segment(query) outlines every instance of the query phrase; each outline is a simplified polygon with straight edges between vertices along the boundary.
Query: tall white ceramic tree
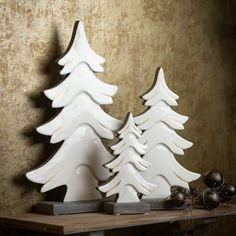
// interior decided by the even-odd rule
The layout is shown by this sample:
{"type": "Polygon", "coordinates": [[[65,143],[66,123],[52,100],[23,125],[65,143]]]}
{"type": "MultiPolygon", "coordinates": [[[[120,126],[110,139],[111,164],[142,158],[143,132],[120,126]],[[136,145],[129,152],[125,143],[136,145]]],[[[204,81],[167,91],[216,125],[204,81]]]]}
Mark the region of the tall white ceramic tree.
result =
{"type": "Polygon", "coordinates": [[[112,180],[105,184],[100,186],[99,190],[105,193],[107,197],[118,193],[117,203],[130,203],[139,202],[140,200],[138,196],[138,192],[145,195],[150,193],[150,191],[156,186],[143,179],[139,172],[140,171],[145,171],[150,165],[150,163],[142,159],[140,155],[143,155],[145,152],[146,146],[138,142],[138,138],[140,138],[142,132],[137,128],[134,122],[131,112],[128,117],[127,121],[125,125],[119,132],[121,141],[115,145],[111,147],[111,148],[118,157],[106,165],[107,168],[111,169],[113,173],[117,173],[112,180]]]}
{"type": "Polygon", "coordinates": [[[173,111],[169,106],[176,106],[177,102],[176,101],[179,97],[168,88],[165,81],[163,69],[161,67],[156,74],[156,82],[152,89],[142,97],[147,102],[144,104],[150,107],[146,112],[134,118],[139,129],[144,130],[144,132],[139,141],[147,146],[146,154],[142,158],[152,164],[142,175],[146,180],[156,185],[156,188],[147,196],[143,196],[144,199],[163,199],[167,197],[171,194],[170,187],[176,185],[181,186],[188,189],[189,187],[188,182],[194,181],[200,177],[200,175],[189,171],[181,166],[175,159],[174,154],[184,155],[184,151],[183,150],[192,146],[192,143],[180,137],[174,130],[179,130],[184,129],[183,125],[188,119],[188,117],[179,114],[173,111]]]}
{"type": "Polygon", "coordinates": [[[93,72],[103,72],[101,64],[105,62],[105,59],[96,54],[89,46],[85,33],[83,23],[79,22],[76,27],[76,33],[72,44],[69,51],[60,59],[58,63],[63,66],[61,74],[69,74],[61,84],[44,92],[47,97],[52,100],[52,107],[64,107],[54,119],[36,129],[42,134],[51,136],[51,143],[55,143],[64,141],[60,149],[53,155],[51,159],[40,167],[27,173],[26,175],[28,179],[36,183],[43,184],[40,192],[46,192],[59,186],[66,185],[67,189],[64,201],[79,201],[101,199],[101,193],[96,189],[100,180],[107,180],[111,174],[102,166],[114,157],[108,152],[101,142],[101,138],[112,139],[113,135],[112,131],[119,129],[121,122],[105,113],[99,105],[112,104],[112,97],[117,91],[117,87],[103,82],[96,77],[93,72]]]}

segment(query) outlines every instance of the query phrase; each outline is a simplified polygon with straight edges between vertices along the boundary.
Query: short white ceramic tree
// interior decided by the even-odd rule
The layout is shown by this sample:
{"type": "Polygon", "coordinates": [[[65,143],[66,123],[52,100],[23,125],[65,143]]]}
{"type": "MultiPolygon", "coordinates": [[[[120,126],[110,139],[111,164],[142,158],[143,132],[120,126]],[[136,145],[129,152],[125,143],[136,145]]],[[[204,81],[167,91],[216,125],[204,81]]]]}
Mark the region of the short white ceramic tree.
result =
{"type": "Polygon", "coordinates": [[[99,187],[99,190],[105,193],[107,197],[118,193],[117,203],[130,203],[139,202],[140,200],[137,193],[148,195],[155,186],[143,179],[139,172],[144,171],[150,166],[150,163],[142,159],[141,155],[145,154],[146,145],[141,144],[138,140],[140,137],[142,132],[137,128],[134,122],[133,117],[130,112],[127,121],[125,125],[119,132],[121,141],[115,145],[111,147],[111,148],[118,157],[113,160],[106,165],[107,168],[111,169],[112,172],[116,174],[111,181],[99,187]]]}
{"type": "Polygon", "coordinates": [[[146,180],[156,185],[156,188],[147,196],[143,196],[144,199],[163,199],[167,197],[171,194],[171,186],[177,185],[188,189],[189,185],[188,183],[199,178],[199,174],[189,171],[180,165],[175,159],[174,154],[183,155],[184,151],[183,150],[191,147],[192,143],[180,137],[174,130],[178,130],[185,129],[183,125],[188,119],[188,117],[179,114],[173,111],[169,106],[176,106],[177,102],[176,101],[179,97],[168,88],[165,81],[163,69],[161,67],[156,74],[157,75],[156,82],[152,89],[142,97],[147,102],[144,104],[150,107],[146,112],[134,118],[139,129],[144,130],[144,132],[139,140],[142,143],[147,146],[146,154],[142,158],[152,164],[142,175],[146,180]]]}
{"type": "Polygon", "coordinates": [[[40,167],[27,173],[26,175],[28,179],[36,183],[43,184],[40,192],[46,192],[59,186],[66,185],[67,189],[64,201],[79,201],[101,199],[101,194],[97,189],[98,181],[106,180],[112,175],[102,166],[114,157],[106,150],[100,138],[112,139],[113,135],[112,131],[119,129],[121,122],[107,114],[103,111],[100,105],[108,104],[112,104],[112,97],[117,91],[117,87],[103,82],[96,77],[93,72],[103,72],[101,64],[105,62],[105,59],[96,54],[89,46],[85,33],[83,23],[79,22],[76,29],[76,33],[70,49],[58,62],[63,68],[60,74],[69,74],[61,84],[44,92],[47,97],[52,100],[52,107],[64,107],[54,119],[36,129],[42,134],[51,136],[51,143],[55,143],[64,141],[60,149],[53,155],[51,159],[40,167]]]}

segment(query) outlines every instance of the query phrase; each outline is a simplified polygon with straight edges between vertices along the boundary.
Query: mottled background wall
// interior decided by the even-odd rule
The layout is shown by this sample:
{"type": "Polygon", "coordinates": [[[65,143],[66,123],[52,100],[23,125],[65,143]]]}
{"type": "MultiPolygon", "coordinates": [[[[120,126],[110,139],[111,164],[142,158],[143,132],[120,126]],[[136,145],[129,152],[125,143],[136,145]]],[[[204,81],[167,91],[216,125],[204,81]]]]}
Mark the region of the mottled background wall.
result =
{"type": "MultiPolygon", "coordinates": [[[[170,88],[180,95],[179,106],[175,109],[180,113],[191,117],[181,134],[195,143],[194,147],[187,151],[185,156],[177,158],[181,163],[189,169],[202,173],[211,168],[217,168],[223,171],[227,180],[236,183],[236,76],[236,23],[235,14],[236,6],[234,1],[206,0],[137,0],[118,1],[114,0],[73,0],[67,1],[59,0],[55,1],[45,0],[1,0],[0,42],[1,48],[0,89],[1,93],[0,120],[0,176],[1,180],[0,193],[0,211],[12,214],[29,210],[32,204],[39,201],[43,196],[36,191],[37,186],[26,181],[23,176],[25,172],[39,165],[58,147],[48,144],[48,139],[35,133],[33,128],[50,118],[58,111],[50,109],[50,103],[40,92],[54,85],[59,82],[58,67],[53,63],[64,51],[69,42],[74,23],[78,18],[84,21],[89,41],[93,49],[106,58],[105,73],[99,77],[105,81],[119,86],[119,90],[114,99],[114,104],[105,109],[111,114],[122,119],[128,110],[137,115],[145,109],[139,96],[145,92],[152,84],[155,71],[157,66],[163,66],[166,73],[166,79],[170,88]]],[[[233,223],[226,219],[210,229],[209,234],[220,235],[220,227],[226,220],[232,231],[233,223]]],[[[225,225],[224,234],[230,235],[225,225]]]]}

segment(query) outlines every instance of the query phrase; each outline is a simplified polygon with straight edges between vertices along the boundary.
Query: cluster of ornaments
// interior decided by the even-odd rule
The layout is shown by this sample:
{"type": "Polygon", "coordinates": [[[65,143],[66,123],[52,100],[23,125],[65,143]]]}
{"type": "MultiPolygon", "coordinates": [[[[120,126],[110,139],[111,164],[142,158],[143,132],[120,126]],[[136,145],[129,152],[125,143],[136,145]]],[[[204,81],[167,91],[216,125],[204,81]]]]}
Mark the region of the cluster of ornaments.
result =
{"type": "Polygon", "coordinates": [[[216,208],[221,204],[225,204],[233,200],[236,196],[236,188],[233,184],[229,184],[225,183],[223,175],[220,171],[216,170],[209,170],[204,176],[203,181],[206,187],[203,191],[199,188],[190,186],[190,189],[186,189],[179,186],[173,186],[171,195],[167,198],[167,202],[168,202],[174,207],[179,207],[184,204],[186,199],[193,205],[196,207],[203,207],[210,210],[216,208]]]}
{"type": "Polygon", "coordinates": [[[216,170],[211,170],[206,173],[204,177],[204,182],[207,188],[207,189],[202,192],[201,198],[203,205],[208,209],[213,209],[217,207],[222,203],[226,203],[232,200],[232,199],[236,197],[236,188],[234,185],[225,183],[223,175],[220,171],[216,170]]]}
{"type": "Polygon", "coordinates": [[[117,93],[117,87],[103,82],[94,73],[103,72],[102,64],[106,62],[104,58],[98,55],[90,48],[85,33],[82,21],[77,23],[76,33],[70,48],[67,52],[57,63],[63,67],[60,73],[67,76],[63,82],[55,87],[43,92],[52,102],[52,107],[62,108],[61,112],[53,119],[36,129],[41,134],[51,136],[51,143],[64,142],[59,150],[43,165],[27,173],[27,178],[35,183],[42,184],[41,192],[46,192],[64,184],[67,188],[64,202],[98,200],[104,196],[108,197],[116,194],[116,203],[125,204],[153,200],[163,200],[171,195],[171,186],[178,186],[183,189],[189,189],[189,183],[199,178],[199,174],[187,170],[177,162],[174,155],[184,155],[184,150],[191,147],[192,143],[179,136],[175,130],[183,130],[188,117],[179,114],[172,110],[171,106],[176,106],[179,96],[170,90],[165,81],[163,68],[157,70],[154,85],[150,91],[143,96],[146,105],[149,109],[142,114],[135,117],[130,112],[123,126],[121,121],[112,117],[103,111],[102,105],[112,104],[112,97],[117,93]],[[112,146],[109,152],[100,139],[113,139],[113,131],[118,131],[120,141],[112,146]]]}

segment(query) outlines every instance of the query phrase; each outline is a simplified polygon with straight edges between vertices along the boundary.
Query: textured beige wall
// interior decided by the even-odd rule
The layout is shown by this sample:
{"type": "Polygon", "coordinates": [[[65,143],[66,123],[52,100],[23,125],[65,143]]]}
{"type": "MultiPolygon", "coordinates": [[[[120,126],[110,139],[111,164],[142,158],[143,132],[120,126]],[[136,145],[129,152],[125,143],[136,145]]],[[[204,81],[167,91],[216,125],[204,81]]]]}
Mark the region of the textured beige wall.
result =
{"type": "Polygon", "coordinates": [[[23,174],[43,162],[58,146],[48,144],[48,139],[39,135],[32,131],[34,127],[52,117],[57,111],[50,109],[50,103],[40,92],[59,82],[58,69],[54,62],[65,50],[69,42],[74,22],[79,19],[84,21],[89,41],[93,49],[106,58],[105,73],[99,77],[105,81],[119,86],[119,90],[114,99],[114,104],[106,108],[110,114],[122,119],[128,111],[138,114],[146,109],[139,98],[150,86],[157,66],[163,66],[166,73],[166,80],[171,89],[180,95],[179,106],[175,109],[180,113],[191,117],[181,134],[195,143],[194,147],[186,152],[185,156],[176,158],[189,169],[202,173],[211,168],[218,168],[224,172],[227,179],[236,184],[236,116],[236,37],[235,2],[228,0],[127,0],[123,1],[113,0],[59,0],[55,1],[45,0],[0,0],[1,13],[0,30],[1,58],[0,79],[1,103],[0,110],[0,176],[1,180],[0,193],[0,212],[14,213],[28,210],[32,204],[40,200],[42,195],[35,190],[37,186],[24,179],[23,174]]]}

